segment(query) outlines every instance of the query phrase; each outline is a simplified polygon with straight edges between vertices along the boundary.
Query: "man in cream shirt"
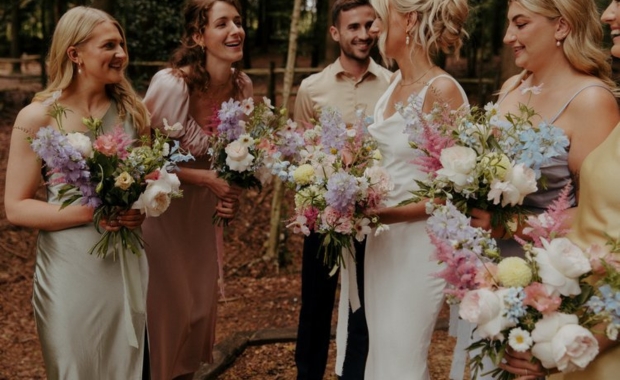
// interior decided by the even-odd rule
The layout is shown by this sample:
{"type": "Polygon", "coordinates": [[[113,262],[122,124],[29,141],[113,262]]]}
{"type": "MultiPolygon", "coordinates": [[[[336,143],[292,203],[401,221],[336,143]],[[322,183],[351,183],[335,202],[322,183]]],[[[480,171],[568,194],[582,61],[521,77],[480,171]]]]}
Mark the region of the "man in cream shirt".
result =
{"type": "MultiPolygon", "coordinates": [[[[375,63],[369,54],[377,42],[368,32],[375,18],[375,13],[368,0],[336,0],[332,8],[333,24],[330,28],[331,37],[340,45],[340,57],[320,72],[312,75],[302,81],[296,97],[294,117],[298,124],[318,119],[320,109],[326,106],[335,107],[341,112],[345,123],[351,125],[357,121],[356,110],[361,109],[369,116],[373,115],[375,104],[388,87],[392,72],[375,63]]],[[[323,264],[319,235],[313,233],[304,240],[302,271],[302,285],[301,304],[295,358],[298,371],[297,380],[322,380],[326,366],[330,337],[331,323],[338,275],[329,276],[330,269],[323,264]]],[[[348,326],[348,340],[346,344],[346,354],[341,379],[363,379],[368,346],[368,334],[363,305],[363,276],[364,244],[355,243],[357,284],[362,307],[354,312],[350,311],[348,326]]]]}

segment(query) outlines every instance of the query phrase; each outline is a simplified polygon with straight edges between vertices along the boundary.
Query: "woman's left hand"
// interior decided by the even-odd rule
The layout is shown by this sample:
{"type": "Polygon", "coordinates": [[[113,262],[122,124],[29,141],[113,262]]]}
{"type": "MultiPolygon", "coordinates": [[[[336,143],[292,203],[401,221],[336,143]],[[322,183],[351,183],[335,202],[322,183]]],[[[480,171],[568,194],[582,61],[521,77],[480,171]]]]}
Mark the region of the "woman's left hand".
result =
{"type": "Polygon", "coordinates": [[[232,201],[224,199],[218,199],[215,210],[218,216],[224,219],[233,219],[238,211],[239,205],[239,201],[232,201]]]}
{"type": "Polygon", "coordinates": [[[544,368],[539,361],[534,358],[530,351],[522,352],[518,352],[507,346],[504,357],[504,362],[500,363],[499,367],[520,377],[516,379],[525,380],[536,380],[540,378],[544,378],[548,375],[550,371],[544,368]]]}

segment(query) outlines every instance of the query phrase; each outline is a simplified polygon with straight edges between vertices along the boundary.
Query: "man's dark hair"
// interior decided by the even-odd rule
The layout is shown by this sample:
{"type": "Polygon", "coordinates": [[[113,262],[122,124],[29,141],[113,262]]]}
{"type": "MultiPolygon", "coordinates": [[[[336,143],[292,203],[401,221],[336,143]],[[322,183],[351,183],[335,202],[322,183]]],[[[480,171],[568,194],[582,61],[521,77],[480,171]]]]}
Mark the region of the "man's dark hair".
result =
{"type": "Polygon", "coordinates": [[[347,11],[354,8],[362,6],[370,6],[369,0],[336,0],[332,8],[332,25],[337,27],[339,19],[340,13],[343,11],[347,11]]]}

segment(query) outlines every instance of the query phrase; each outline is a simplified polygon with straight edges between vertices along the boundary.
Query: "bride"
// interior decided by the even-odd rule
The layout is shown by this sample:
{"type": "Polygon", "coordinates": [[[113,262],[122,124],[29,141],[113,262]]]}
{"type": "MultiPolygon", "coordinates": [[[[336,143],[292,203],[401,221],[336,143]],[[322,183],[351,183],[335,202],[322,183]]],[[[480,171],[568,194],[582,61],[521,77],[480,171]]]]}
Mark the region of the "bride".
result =
{"type": "Polygon", "coordinates": [[[390,225],[388,230],[376,236],[368,236],[365,266],[365,297],[369,335],[369,352],[365,373],[365,380],[384,379],[428,379],[427,355],[435,322],[443,301],[444,281],[431,277],[441,268],[429,258],[433,249],[425,230],[426,215],[424,202],[397,207],[400,202],[410,197],[410,192],[416,188],[415,179],[422,179],[426,176],[411,163],[414,155],[404,134],[405,120],[396,110],[397,103],[405,104],[410,95],[417,94],[423,102],[423,112],[429,112],[436,101],[447,103],[455,109],[467,102],[466,94],[457,82],[443,70],[433,64],[432,57],[441,50],[445,52],[458,51],[461,45],[468,8],[466,0],[370,0],[378,15],[369,33],[378,35],[381,53],[388,64],[396,62],[400,70],[395,73],[390,86],[377,103],[374,114],[375,123],[369,127],[369,132],[377,140],[382,157],[381,165],[389,172],[395,185],[386,202],[388,207],[376,211],[381,223],[390,225]]]}

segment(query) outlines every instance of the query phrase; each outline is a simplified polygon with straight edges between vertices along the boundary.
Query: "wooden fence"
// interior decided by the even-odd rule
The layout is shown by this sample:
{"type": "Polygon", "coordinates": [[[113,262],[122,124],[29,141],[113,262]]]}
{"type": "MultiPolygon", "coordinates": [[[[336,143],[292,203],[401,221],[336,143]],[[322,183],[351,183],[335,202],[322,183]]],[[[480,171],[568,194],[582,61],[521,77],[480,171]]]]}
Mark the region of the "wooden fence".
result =
{"type": "MultiPolygon", "coordinates": [[[[470,98],[470,102],[478,104],[483,104],[487,102],[491,99],[493,91],[499,88],[498,78],[457,78],[457,81],[464,87],[470,98]]],[[[275,63],[271,62],[269,68],[253,68],[243,70],[251,77],[267,77],[267,88],[265,92],[259,92],[254,94],[258,96],[266,96],[271,99],[276,99],[277,96],[282,95],[282,91],[278,89],[277,82],[282,79],[278,77],[284,74],[286,68],[275,67],[275,63]]],[[[25,55],[20,58],[0,58],[0,65],[20,63],[22,70],[18,73],[14,73],[10,69],[8,74],[0,72],[0,78],[4,78],[17,79],[21,81],[27,81],[40,80],[42,84],[44,80],[40,74],[29,74],[27,68],[28,64],[34,63],[41,64],[41,57],[38,55],[25,55]]],[[[129,64],[134,67],[164,68],[168,62],[160,61],[133,61],[129,64]]],[[[296,67],[295,74],[305,76],[321,71],[324,68],[304,67],[296,67]]],[[[292,96],[296,95],[295,87],[291,93],[292,96]]]]}

